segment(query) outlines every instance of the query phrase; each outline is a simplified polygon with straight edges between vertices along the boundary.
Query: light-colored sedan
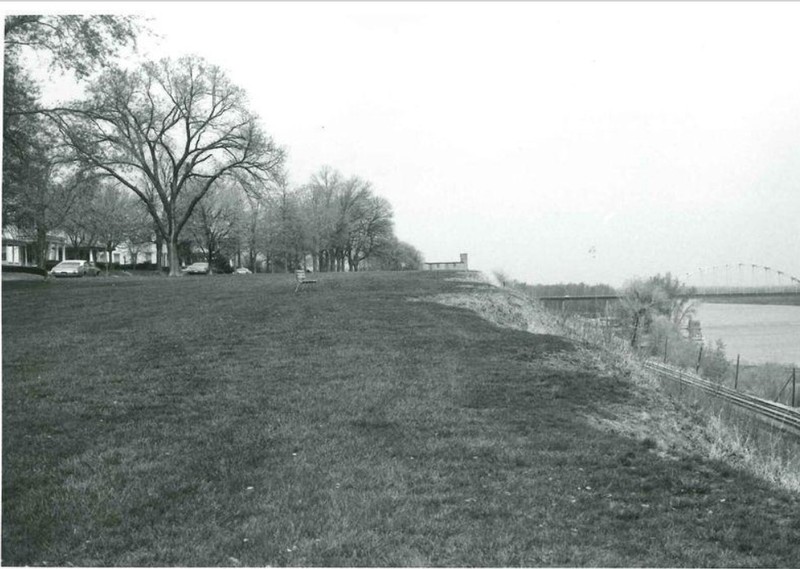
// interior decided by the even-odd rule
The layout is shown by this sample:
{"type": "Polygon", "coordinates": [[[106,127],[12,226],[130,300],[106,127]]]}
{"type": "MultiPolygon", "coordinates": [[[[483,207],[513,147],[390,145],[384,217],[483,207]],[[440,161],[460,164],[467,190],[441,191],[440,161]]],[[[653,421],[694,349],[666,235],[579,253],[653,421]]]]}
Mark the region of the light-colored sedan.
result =
{"type": "Polygon", "coordinates": [[[206,262],[196,262],[189,266],[184,269],[185,274],[208,274],[210,271],[209,264],[206,262]]]}
{"type": "Polygon", "coordinates": [[[101,270],[93,264],[83,260],[66,260],[59,263],[51,269],[50,274],[56,277],[82,277],[87,275],[98,276],[101,270]]]}
{"type": "Polygon", "coordinates": [[[244,267],[240,267],[236,269],[235,269],[234,273],[237,274],[252,274],[252,273],[248,268],[244,267]]]}

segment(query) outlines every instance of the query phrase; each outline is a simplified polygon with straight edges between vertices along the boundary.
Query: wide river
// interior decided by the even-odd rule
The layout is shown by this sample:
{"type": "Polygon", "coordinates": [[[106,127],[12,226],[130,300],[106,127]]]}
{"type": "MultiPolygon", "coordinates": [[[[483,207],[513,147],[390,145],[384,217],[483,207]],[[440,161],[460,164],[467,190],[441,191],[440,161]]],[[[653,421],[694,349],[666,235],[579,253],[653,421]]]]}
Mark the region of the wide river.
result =
{"type": "Polygon", "coordinates": [[[720,304],[704,303],[699,306],[695,318],[701,322],[704,339],[707,343],[720,339],[724,342],[728,359],[734,360],[739,353],[743,362],[756,363],[771,362],[800,365],[800,306],[787,306],[740,304],[720,304]]]}

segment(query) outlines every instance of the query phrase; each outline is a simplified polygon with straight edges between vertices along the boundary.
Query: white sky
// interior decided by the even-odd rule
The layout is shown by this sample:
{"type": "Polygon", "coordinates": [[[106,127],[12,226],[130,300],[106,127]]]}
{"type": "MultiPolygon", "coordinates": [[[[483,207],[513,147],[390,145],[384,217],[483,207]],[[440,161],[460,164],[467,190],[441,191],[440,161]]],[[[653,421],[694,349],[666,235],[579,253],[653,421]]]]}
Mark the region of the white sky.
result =
{"type": "Polygon", "coordinates": [[[288,167],[293,184],[301,184],[323,164],[369,180],[394,206],[397,235],[422,251],[428,261],[457,260],[460,252],[470,253],[470,267],[488,272],[498,268],[525,282],[605,282],[617,286],[629,278],[671,271],[679,277],[698,268],[744,262],[766,265],[800,277],[800,74],[796,65],[800,46],[800,4],[792,3],[398,3],[47,3],[3,4],[3,13],[135,13],[152,17],[152,28],[164,38],[157,44],[148,41],[142,48],[157,57],[196,53],[223,67],[246,92],[269,133],[289,150],[288,167]]]}

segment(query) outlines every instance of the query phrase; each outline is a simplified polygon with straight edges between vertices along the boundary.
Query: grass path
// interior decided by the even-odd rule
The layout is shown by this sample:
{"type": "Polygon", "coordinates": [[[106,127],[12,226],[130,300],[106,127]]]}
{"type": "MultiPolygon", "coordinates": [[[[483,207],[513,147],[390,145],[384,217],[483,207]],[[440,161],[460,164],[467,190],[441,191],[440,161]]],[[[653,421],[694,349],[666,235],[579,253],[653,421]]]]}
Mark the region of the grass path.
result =
{"type": "Polygon", "coordinates": [[[727,466],[692,454],[670,457],[658,455],[650,441],[636,441],[593,426],[587,417],[610,417],[610,408],[640,403],[640,395],[628,378],[596,366],[564,339],[496,327],[466,310],[423,301],[427,297],[469,289],[434,274],[364,274],[318,275],[319,284],[294,296],[292,275],[166,279],[109,279],[3,283],[3,564],[73,565],[532,566],[800,566],[800,499],[727,466]]]}

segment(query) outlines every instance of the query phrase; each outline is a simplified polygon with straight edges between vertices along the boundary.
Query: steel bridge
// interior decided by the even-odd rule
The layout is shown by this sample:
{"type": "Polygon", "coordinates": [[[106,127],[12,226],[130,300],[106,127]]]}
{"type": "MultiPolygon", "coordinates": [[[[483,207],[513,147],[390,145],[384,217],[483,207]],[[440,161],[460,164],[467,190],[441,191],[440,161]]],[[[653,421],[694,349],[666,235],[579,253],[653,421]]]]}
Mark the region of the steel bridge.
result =
{"type": "MultiPolygon", "coordinates": [[[[800,297],[800,279],[783,271],[762,265],[739,263],[702,268],[677,277],[688,291],[678,298],[694,298],[701,299],[708,298],[731,299],[753,297],[776,297],[800,297]]],[[[553,302],[557,301],[562,303],[579,301],[601,302],[606,303],[622,298],[621,293],[611,295],[557,296],[540,296],[539,300],[553,302]]]]}
{"type": "Polygon", "coordinates": [[[757,296],[771,296],[789,294],[800,294],[800,279],[794,276],[777,269],[763,265],[739,263],[715,266],[698,269],[682,276],[681,280],[688,288],[692,288],[695,292],[694,296],[736,296],[740,295],[757,296]]]}

